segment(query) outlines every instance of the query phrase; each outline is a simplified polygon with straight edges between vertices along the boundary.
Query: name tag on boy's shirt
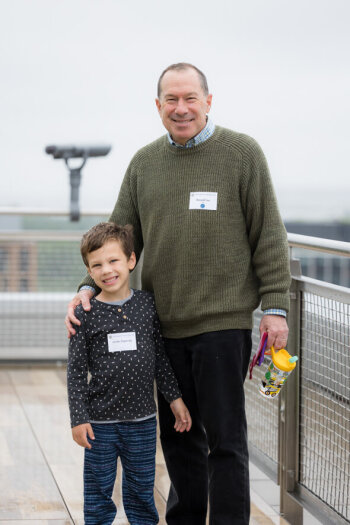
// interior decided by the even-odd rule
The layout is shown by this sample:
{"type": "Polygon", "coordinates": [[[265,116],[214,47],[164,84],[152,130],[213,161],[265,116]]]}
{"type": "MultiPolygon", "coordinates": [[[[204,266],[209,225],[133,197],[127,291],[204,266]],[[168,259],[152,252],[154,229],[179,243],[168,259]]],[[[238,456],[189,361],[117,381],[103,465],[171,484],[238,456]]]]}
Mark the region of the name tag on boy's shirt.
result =
{"type": "Polygon", "coordinates": [[[136,332],[122,332],[118,333],[108,334],[108,348],[109,352],[113,352],[130,351],[137,350],[136,336],[136,332]]]}
{"type": "Polygon", "coordinates": [[[217,192],[190,192],[190,196],[189,209],[217,210],[217,192]]]}

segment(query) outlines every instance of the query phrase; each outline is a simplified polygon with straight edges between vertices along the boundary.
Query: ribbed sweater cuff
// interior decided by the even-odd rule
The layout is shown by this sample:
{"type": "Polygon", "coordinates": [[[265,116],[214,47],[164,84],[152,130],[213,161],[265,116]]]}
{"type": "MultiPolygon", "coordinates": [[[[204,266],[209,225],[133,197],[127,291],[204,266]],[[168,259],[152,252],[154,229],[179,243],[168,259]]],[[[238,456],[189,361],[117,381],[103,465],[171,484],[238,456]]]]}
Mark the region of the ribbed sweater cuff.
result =
{"type": "Polygon", "coordinates": [[[269,293],[271,294],[266,294],[262,295],[261,308],[263,311],[274,308],[286,310],[288,313],[290,306],[290,300],[289,293],[269,293]]]}

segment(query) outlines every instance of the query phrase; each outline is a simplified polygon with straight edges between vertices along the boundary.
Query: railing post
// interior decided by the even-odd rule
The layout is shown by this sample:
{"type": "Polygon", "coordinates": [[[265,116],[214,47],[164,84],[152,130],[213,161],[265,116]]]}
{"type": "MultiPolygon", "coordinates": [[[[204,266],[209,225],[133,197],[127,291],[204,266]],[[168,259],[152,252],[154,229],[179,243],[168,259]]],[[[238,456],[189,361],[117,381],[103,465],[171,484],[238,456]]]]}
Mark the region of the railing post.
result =
{"type": "MultiPolygon", "coordinates": [[[[279,426],[279,452],[280,508],[281,514],[293,525],[302,525],[303,521],[303,509],[293,496],[298,479],[299,457],[299,374],[300,362],[297,367],[288,379],[281,392],[279,426]]],[[[291,296],[291,305],[288,317],[289,331],[288,350],[291,355],[297,355],[300,359],[300,302],[301,296],[298,286],[298,280],[293,278],[290,292],[291,296]]],[[[292,276],[300,275],[301,271],[299,261],[291,259],[291,266],[292,276]]]]}

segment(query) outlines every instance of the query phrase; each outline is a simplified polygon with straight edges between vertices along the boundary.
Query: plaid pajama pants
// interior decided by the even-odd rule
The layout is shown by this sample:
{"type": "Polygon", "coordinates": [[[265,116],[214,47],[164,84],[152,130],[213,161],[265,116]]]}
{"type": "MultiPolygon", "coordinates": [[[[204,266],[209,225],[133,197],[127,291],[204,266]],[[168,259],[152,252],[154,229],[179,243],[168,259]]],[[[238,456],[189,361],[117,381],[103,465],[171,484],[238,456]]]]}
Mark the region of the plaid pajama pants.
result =
{"type": "Polygon", "coordinates": [[[89,440],[92,446],[91,450],[85,448],[84,471],[84,516],[86,525],[108,525],[112,524],[117,512],[116,506],[112,499],[112,494],[117,471],[117,460],[120,456],[123,469],[122,483],[123,503],[127,517],[131,525],[154,525],[158,523],[158,514],[155,506],[153,493],[155,472],[156,435],[156,416],[143,421],[110,423],[106,424],[92,424],[95,440],[89,440]]]}

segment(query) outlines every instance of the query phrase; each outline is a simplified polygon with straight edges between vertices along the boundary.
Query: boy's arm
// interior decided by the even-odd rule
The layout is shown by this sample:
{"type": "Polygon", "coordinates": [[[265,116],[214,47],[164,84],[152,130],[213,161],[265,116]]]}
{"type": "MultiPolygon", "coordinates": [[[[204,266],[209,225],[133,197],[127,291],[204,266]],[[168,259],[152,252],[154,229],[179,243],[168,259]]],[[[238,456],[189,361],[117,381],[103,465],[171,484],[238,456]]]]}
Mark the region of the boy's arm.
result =
{"type": "Polygon", "coordinates": [[[154,337],[156,353],[156,380],[157,386],[165,398],[169,403],[172,411],[175,417],[175,422],[174,427],[177,432],[189,431],[192,425],[192,420],[189,412],[181,397],[181,393],[173,370],[169,360],[165,352],[164,345],[160,330],[160,324],[158,316],[155,311],[154,326],[154,337]]]}
{"type": "Polygon", "coordinates": [[[181,393],[173,370],[164,349],[164,343],[161,335],[159,318],[155,312],[153,335],[154,333],[155,351],[156,356],[155,371],[157,386],[166,400],[170,403],[181,397],[181,393]]]}
{"type": "Polygon", "coordinates": [[[67,372],[67,384],[71,426],[75,427],[89,422],[88,405],[88,353],[85,335],[85,329],[84,314],[80,306],[76,314],[81,323],[76,329],[76,333],[75,337],[71,338],[69,342],[69,346],[67,372]]]}

